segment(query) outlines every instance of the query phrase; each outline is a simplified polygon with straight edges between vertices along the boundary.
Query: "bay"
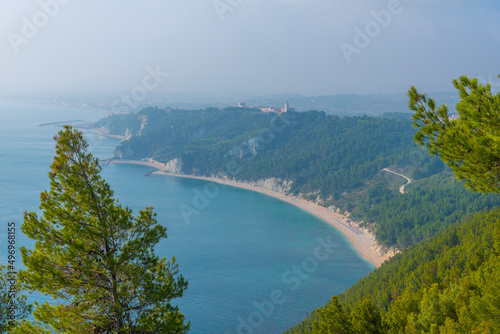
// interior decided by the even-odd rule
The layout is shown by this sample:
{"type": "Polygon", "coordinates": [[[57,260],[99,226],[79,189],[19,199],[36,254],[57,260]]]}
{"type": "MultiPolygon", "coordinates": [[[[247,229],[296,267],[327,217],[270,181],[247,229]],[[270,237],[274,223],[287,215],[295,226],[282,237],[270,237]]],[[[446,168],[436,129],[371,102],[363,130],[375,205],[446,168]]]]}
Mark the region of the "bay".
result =
{"type": "MultiPolygon", "coordinates": [[[[135,212],[147,206],[154,206],[159,223],[168,228],[168,237],[156,247],[157,254],[169,258],[175,256],[181,274],[190,282],[183,298],[173,301],[191,323],[191,333],[280,333],[299,322],[313,310],[329,301],[332,295],[340,293],[373,270],[373,266],[361,257],[342,234],[320,219],[292,205],[262,194],[243,189],[220,185],[200,180],[155,175],[145,176],[151,170],[146,166],[111,164],[103,168],[103,176],[110,184],[122,204],[130,206],[135,212]],[[188,215],[184,208],[191,208],[188,215]]],[[[5,263],[7,222],[14,221],[20,228],[24,210],[33,211],[38,210],[40,192],[49,187],[47,174],[54,154],[52,138],[61,127],[56,125],[39,126],[48,123],[74,120],[93,121],[105,116],[96,112],[46,106],[0,102],[0,259],[5,263]]],[[[111,155],[118,141],[100,136],[89,130],[84,130],[94,155],[104,159],[111,155]]],[[[16,244],[32,247],[33,242],[18,232],[16,244]]],[[[44,296],[35,294],[29,299],[46,300],[44,296]]]]}

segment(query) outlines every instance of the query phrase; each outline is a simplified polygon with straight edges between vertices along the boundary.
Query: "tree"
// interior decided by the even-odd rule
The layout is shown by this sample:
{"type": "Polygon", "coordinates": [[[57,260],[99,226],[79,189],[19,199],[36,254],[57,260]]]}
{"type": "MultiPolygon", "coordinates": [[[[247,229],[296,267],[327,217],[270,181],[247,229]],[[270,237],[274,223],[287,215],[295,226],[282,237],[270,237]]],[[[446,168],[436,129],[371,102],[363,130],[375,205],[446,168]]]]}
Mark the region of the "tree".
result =
{"type": "Polygon", "coordinates": [[[398,296],[396,300],[393,301],[388,311],[385,315],[385,320],[389,328],[388,333],[392,334],[403,333],[407,332],[408,320],[414,315],[419,313],[419,304],[421,297],[421,292],[417,293],[410,292],[407,288],[402,295],[398,296]]]}
{"type": "Polygon", "coordinates": [[[500,93],[493,95],[490,84],[483,85],[479,84],[477,79],[470,79],[463,75],[459,80],[454,79],[453,84],[458,91],[461,100],[456,107],[459,117],[458,119],[450,119],[446,104],[436,108],[435,101],[420,93],[412,86],[409,92],[409,108],[416,112],[413,116],[413,126],[418,129],[414,140],[419,144],[428,148],[430,154],[439,156],[455,173],[459,180],[465,179],[467,187],[474,191],[500,193],[500,93]]]}
{"type": "MultiPolygon", "coordinates": [[[[173,257],[171,262],[154,254],[154,247],[161,239],[167,237],[166,228],[158,224],[152,207],[147,207],[134,217],[130,208],[121,206],[110,187],[100,175],[101,168],[97,159],[87,152],[88,146],[81,133],[67,126],[56,135],[56,153],[50,172],[50,191],[41,192],[41,218],[34,212],[26,213],[22,230],[28,237],[36,241],[34,249],[20,248],[26,270],[20,272],[20,276],[30,290],[37,290],[54,298],[54,303],[35,304],[35,319],[59,333],[187,333],[190,324],[184,324],[184,315],[180,313],[177,307],[170,304],[171,300],[182,296],[187,284],[182,275],[178,275],[178,267],[173,257]]],[[[24,328],[31,329],[38,324],[23,323],[24,328]]],[[[41,333],[45,329],[37,328],[41,333]]]]}
{"type": "Polygon", "coordinates": [[[360,334],[375,334],[384,333],[382,323],[382,319],[380,313],[377,309],[370,298],[364,298],[364,299],[356,303],[350,315],[353,331],[353,333],[360,334]]]}
{"type": "Polygon", "coordinates": [[[428,333],[438,333],[437,329],[444,324],[447,315],[442,304],[440,289],[437,283],[432,285],[429,289],[424,288],[422,300],[420,302],[420,313],[410,322],[419,332],[428,333]]]}
{"type": "Polygon", "coordinates": [[[352,333],[352,328],[349,316],[347,315],[342,306],[339,302],[337,296],[333,296],[329,307],[325,309],[318,308],[316,311],[320,319],[319,324],[316,320],[313,324],[313,334],[348,334],[352,333]]]}

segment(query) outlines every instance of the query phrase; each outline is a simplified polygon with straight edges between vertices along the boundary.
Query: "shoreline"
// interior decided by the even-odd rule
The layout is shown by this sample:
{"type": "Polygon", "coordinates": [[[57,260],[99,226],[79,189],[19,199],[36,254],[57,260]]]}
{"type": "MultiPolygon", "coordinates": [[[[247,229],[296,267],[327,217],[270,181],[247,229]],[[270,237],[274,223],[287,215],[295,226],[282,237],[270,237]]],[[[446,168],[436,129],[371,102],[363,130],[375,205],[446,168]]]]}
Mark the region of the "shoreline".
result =
{"type": "Polygon", "coordinates": [[[251,184],[218,178],[188,175],[170,173],[164,171],[165,164],[154,161],[118,160],[111,160],[110,163],[142,165],[159,169],[151,174],[165,175],[169,176],[203,180],[258,192],[281,200],[291,204],[310,213],[336,228],[339,231],[344,234],[361,256],[378,268],[384,262],[391,257],[388,255],[378,255],[375,251],[379,246],[372,235],[364,229],[358,227],[356,222],[348,222],[349,218],[338,213],[330,211],[326,208],[304,199],[294,197],[265,188],[251,184]]]}
{"type": "Polygon", "coordinates": [[[96,112],[109,115],[119,114],[119,113],[111,111],[112,110],[94,108],[89,106],[90,107],[86,107],[71,105],[67,105],[47,102],[47,103],[43,102],[19,100],[11,99],[13,100],[9,99],[0,98],[0,102],[17,103],[35,105],[54,107],[71,109],[85,111],[89,111],[96,112]]]}

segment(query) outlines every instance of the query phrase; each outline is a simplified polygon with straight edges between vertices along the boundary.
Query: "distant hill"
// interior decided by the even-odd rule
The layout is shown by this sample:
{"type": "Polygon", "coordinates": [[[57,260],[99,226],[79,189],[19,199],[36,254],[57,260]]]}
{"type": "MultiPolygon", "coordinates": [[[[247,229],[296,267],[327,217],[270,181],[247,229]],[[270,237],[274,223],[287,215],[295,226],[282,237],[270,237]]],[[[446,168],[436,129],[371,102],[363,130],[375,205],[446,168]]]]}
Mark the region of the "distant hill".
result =
{"type": "Polygon", "coordinates": [[[415,147],[411,139],[414,133],[409,120],[404,120],[364,117],[347,117],[327,116],[324,112],[312,111],[300,113],[265,114],[258,112],[211,109],[194,111],[190,110],[168,111],[150,108],[135,114],[111,117],[101,121],[96,125],[106,127],[110,134],[130,137],[117,148],[115,155],[123,159],[139,159],[150,158],[165,163],[174,159],[182,159],[182,172],[188,174],[234,178],[247,181],[256,181],[263,178],[277,178],[293,182],[290,193],[315,194],[324,199],[340,199],[343,193],[360,186],[366,180],[374,176],[383,168],[396,163],[405,153],[415,147]]]}
{"type": "MultiPolygon", "coordinates": [[[[121,104],[117,107],[113,102],[124,92],[94,92],[62,95],[58,96],[34,96],[30,95],[0,96],[4,100],[71,107],[112,112],[136,112],[155,105],[161,108],[186,109],[202,109],[208,106],[216,107],[221,109],[238,106],[239,101],[249,106],[266,106],[280,108],[284,106],[285,101],[289,101],[290,105],[296,107],[297,111],[320,110],[330,115],[347,116],[381,116],[386,113],[401,113],[409,115],[407,93],[367,94],[345,94],[310,96],[306,96],[298,94],[281,94],[250,96],[245,95],[233,96],[200,96],[188,94],[175,94],[157,91],[148,93],[147,100],[131,105],[121,104]]],[[[448,104],[452,111],[458,100],[457,92],[438,92],[429,94],[438,100],[448,104]]]]}

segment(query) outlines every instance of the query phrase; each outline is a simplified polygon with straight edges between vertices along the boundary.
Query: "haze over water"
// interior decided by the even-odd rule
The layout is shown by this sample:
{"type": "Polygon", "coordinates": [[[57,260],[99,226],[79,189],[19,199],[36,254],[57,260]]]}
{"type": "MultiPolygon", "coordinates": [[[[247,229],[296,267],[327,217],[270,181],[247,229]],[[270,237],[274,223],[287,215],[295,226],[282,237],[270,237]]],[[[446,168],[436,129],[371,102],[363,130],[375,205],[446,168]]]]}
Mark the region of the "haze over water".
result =
{"type": "MultiPolygon", "coordinates": [[[[108,181],[123,205],[129,205],[137,215],[138,210],[147,206],[153,206],[159,222],[168,227],[168,239],[161,241],[156,250],[159,256],[176,257],[180,272],[190,283],[183,298],[174,301],[191,324],[191,333],[279,333],[295,325],[313,310],[329,301],[332,295],[342,292],[372,270],[373,266],[361,257],[338,231],[321,220],[289,204],[265,195],[241,189],[210,184],[204,181],[154,175],[144,176],[150,169],[142,166],[112,165],[103,167],[103,177],[108,181]],[[203,193],[207,189],[212,190],[208,205],[186,220],[178,209],[181,204],[193,206],[193,199],[199,191],[203,193]],[[314,252],[323,243],[335,244],[332,254],[320,253],[327,259],[314,262],[314,252]],[[270,303],[278,290],[281,303],[270,303]]],[[[48,171],[54,154],[54,136],[61,127],[52,125],[38,126],[44,123],[75,120],[94,121],[104,116],[95,112],[34,105],[0,102],[0,259],[5,263],[6,247],[6,223],[13,220],[20,228],[24,210],[33,211],[38,210],[40,192],[49,187],[48,171]]],[[[85,133],[94,154],[101,158],[109,157],[119,141],[98,136],[88,129],[85,133]]],[[[32,247],[33,243],[18,231],[17,244],[32,247]]],[[[43,300],[40,295],[35,294],[32,299],[43,300]]],[[[16,266],[21,268],[21,261],[19,257],[16,266]]]]}

